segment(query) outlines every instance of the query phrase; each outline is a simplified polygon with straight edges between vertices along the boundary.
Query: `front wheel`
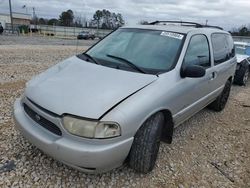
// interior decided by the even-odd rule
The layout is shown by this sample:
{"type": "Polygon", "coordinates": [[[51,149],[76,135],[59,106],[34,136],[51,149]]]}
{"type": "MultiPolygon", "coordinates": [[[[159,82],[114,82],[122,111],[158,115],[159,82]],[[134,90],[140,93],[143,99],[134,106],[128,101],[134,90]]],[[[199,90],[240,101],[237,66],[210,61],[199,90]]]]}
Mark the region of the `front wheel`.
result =
{"type": "Polygon", "coordinates": [[[208,107],[209,108],[215,111],[219,111],[218,112],[223,110],[224,109],[229,97],[231,89],[231,81],[229,80],[228,79],[221,94],[217,97],[215,101],[211,103],[208,107]]]}
{"type": "Polygon", "coordinates": [[[150,172],[154,168],[158,153],[160,144],[161,137],[161,133],[164,122],[164,117],[163,113],[159,113],[161,112],[155,114],[148,119],[146,121],[137,132],[134,138],[134,141],[132,146],[131,149],[129,157],[129,163],[130,167],[139,172],[146,173],[150,172]]]}

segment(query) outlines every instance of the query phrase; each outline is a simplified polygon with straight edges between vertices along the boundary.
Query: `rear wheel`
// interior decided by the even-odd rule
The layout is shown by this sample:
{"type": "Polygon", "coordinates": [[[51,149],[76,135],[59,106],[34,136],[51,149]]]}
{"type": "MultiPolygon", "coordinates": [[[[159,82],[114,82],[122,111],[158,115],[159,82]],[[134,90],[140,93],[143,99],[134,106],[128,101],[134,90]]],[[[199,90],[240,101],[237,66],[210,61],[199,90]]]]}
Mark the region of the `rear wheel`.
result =
{"type": "Polygon", "coordinates": [[[249,77],[249,66],[248,62],[243,62],[240,66],[240,68],[236,71],[234,81],[234,83],[241,86],[246,85],[247,82],[249,77]]]}
{"type": "Polygon", "coordinates": [[[223,110],[224,109],[229,97],[231,89],[231,81],[229,80],[228,79],[221,94],[217,97],[215,101],[211,103],[208,107],[209,108],[215,111],[219,111],[218,112],[223,110]]]}
{"type": "Polygon", "coordinates": [[[134,141],[132,146],[131,149],[129,157],[129,163],[130,167],[139,172],[146,173],[150,172],[154,168],[158,153],[160,144],[161,137],[161,133],[164,122],[164,114],[159,112],[150,117],[142,126],[137,132],[134,138],[134,141]]]}

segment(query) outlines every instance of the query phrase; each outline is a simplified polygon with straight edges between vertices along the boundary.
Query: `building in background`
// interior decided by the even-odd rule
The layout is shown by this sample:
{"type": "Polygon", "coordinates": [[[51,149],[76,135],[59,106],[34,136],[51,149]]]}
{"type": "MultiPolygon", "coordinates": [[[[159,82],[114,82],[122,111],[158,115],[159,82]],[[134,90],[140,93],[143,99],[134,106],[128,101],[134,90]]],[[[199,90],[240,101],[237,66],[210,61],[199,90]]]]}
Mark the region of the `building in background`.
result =
{"type": "MultiPolygon", "coordinates": [[[[29,26],[32,18],[33,17],[29,14],[27,14],[14,12],[12,13],[13,19],[13,24],[15,28],[16,28],[21,25],[25,25],[29,26]]],[[[11,28],[11,21],[10,14],[2,13],[0,13],[0,21],[4,29],[7,29],[11,28]]]]}

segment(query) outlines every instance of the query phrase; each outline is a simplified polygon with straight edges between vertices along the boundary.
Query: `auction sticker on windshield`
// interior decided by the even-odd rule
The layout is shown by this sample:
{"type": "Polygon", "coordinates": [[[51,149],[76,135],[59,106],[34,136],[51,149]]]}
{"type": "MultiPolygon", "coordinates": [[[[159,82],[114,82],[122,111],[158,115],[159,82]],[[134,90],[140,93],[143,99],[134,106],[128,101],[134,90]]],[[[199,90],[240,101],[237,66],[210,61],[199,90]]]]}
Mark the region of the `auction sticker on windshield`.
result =
{"type": "Polygon", "coordinates": [[[171,38],[175,38],[181,40],[183,39],[184,35],[176,33],[163,31],[161,34],[162,36],[166,36],[171,38]]]}

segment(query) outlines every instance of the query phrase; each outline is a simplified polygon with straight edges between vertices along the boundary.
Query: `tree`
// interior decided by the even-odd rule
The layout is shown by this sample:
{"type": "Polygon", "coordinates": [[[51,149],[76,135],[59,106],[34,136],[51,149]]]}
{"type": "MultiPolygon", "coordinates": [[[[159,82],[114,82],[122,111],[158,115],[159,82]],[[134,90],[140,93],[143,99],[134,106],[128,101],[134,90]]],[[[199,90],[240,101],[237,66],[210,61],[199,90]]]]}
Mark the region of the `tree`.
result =
{"type": "Polygon", "coordinates": [[[49,20],[48,21],[48,25],[58,25],[58,21],[59,23],[58,19],[54,18],[53,18],[49,20]]]}
{"type": "Polygon", "coordinates": [[[118,13],[116,16],[117,24],[118,27],[120,27],[124,25],[125,23],[125,22],[123,18],[122,14],[118,13]]]}
{"type": "Polygon", "coordinates": [[[71,26],[73,25],[74,15],[73,11],[72,10],[69,10],[62,12],[60,16],[59,17],[59,21],[60,25],[65,26],[71,26]]]}
{"type": "Polygon", "coordinates": [[[103,16],[103,12],[99,10],[97,10],[93,16],[93,20],[97,22],[97,27],[100,28],[100,22],[103,16]]]}
{"type": "Polygon", "coordinates": [[[121,14],[119,12],[118,14],[110,12],[109,10],[104,9],[102,10],[97,10],[93,16],[93,20],[91,22],[92,27],[95,27],[100,28],[100,26],[104,29],[114,29],[119,27],[125,24],[125,22],[121,14]]]}
{"type": "Polygon", "coordinates": [[[82,27],[83,25],[83,20],[81,14],[75,14],[74,17],[74,23],[75,27],[82,27]]]}
{"type": "Polygon", "coordinates": [[[111,15],[112,15],[111,12],[105,9],[101,12],[103,12],[103,25],[105,26],[104,29],[112,28],[112,27],[111,18],[112,20],[111,15]]]}
{"type": "Polygon", "coordinates": [[[42,25],[46,25],[47,24],[47,20],[43,18],[39,18],[38,23],[42,25]]]}
{"type": "Polygon", "coordinates": [[[235,27],[231,29],[230,33],[234,36],[250,36],[250,28],[247,28],[246,25],[242,25],[241,27],[237,28],[235,28],[235,27]]]}
{"type": "Polygon", "coordinates": [[[242,27],[239,31],[240,36],[247,36],[248,34],[248,30],[246,26],[242,27]]]}

